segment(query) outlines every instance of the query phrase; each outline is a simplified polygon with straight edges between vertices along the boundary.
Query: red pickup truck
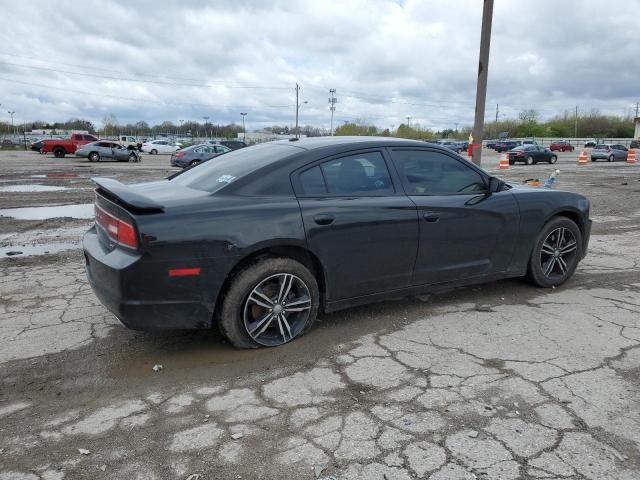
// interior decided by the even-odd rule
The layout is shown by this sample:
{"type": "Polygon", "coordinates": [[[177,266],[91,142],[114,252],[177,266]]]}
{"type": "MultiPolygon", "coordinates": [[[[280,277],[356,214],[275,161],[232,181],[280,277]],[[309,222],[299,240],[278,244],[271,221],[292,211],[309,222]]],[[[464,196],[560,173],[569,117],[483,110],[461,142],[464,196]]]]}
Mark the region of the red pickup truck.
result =
{"type": "Polygon", "coordinates": [[[41,151],[41,153],[47,153],[52,152],[56,158],[61,158],[68,154],[74,154],[79,147],[99,140],[95,136],[88,134],[73,134],[67,139],[51,139],[43,140],[41,151]]]}
{"type": "Polygon", "coordinates": [[[573,152],[575,148],[574,146],[569,143],[565,141],[557,141],[550,144],[549,149],[552,151],[559,151],[563,152],[568,151],[573,152]]]}

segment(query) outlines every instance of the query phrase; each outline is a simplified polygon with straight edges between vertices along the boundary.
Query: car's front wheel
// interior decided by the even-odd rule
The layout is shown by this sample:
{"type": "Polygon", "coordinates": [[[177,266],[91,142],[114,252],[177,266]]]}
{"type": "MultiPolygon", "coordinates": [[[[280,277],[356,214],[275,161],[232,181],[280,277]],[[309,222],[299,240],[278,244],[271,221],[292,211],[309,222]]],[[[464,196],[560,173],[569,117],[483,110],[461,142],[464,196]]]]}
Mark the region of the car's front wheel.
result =
{"type": "Polygon", "coordinates": [[[613,162],[615,159],[614,155],[612,155],[608,157],[608,162],[613,162]]]}
{"type": "Polygon", "coordinates": [[[555,217],[546,224],[536,238],[528,267],[527,277],[533,283],[541,287],[548,288],[561,285],[573,274],[582,255],[582,235],[577,225],[571,220],[565,217],[555,217]]]}
{"type": "Polygon", "coordinates": [[[265,258],[244,268],[235,275],[222,299],[216,318],[220,331],[235,348],[256,348],[260,346],[278,346],[289,342],[305,333],[315,321],[319,306],[319,293],[317,280],[311,271],[303,264],[288,258],[265,258]]]}
{"type": "Polygon", "coordinates": [[[150,152],[151,155],[155,155],[159,152],[155,149],[152,149],[150,152]]]}
{"type": "Polygon", "coordinates": [[[91,152],[88,156],[89,161],[92,162],[98,162],[100,161],[100,157],[99,153],[95,152],[91,152]]]}
{"type": "Polygon", "coordinates": [[[526,162],[527,165],[532,165],[534,162],[534,160],[532,156],[528,156],[530,157],[527,157],[526,162]]]}
{"type": "Polygon", "coordinates": [[[549,160],[550,165],[551,164],[555,164],[557,160],[557,157],[555,156],[551,156],[549,160]]]}

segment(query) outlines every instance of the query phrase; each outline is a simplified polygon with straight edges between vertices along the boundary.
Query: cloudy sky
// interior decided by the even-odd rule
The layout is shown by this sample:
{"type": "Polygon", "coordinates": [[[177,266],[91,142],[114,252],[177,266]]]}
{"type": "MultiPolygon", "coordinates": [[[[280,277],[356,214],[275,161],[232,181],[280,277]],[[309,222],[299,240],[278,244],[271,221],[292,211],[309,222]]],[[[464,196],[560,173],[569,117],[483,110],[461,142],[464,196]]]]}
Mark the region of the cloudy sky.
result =
{"type": "MultiPolygon", "coordinates": [[[[196,0],[98,0],[68,1],[0,0],[0,120],[8,121],[7,110],[15,111],[15,122],[37,120],[58,121],[76,117],[92,120],[99,126],[106,114],[113,113],[120,122],[200,120],[205,116],[218,123],[241,122],[240,112],[247,112],[248,129],[294,123],[296,81],[300,86],[300,123],[329,128],[328,90],[335,87],[338,100],[334,123],[359,120],[385,127],[397,126],[411,116],[411,122],[434,128],[450,128],[472,124],[482,9],[482,0],[309,0],[218,0],[207,2],[196,0]]],[[[495,104],[500,104],[500,118],[514,117],[523,109],[535,108],[543,118],[576,108],[620,115],[630,111],[640,99],[640,0],[495,0],[487,102],[487,119],[495,119],[495,104]]]]}

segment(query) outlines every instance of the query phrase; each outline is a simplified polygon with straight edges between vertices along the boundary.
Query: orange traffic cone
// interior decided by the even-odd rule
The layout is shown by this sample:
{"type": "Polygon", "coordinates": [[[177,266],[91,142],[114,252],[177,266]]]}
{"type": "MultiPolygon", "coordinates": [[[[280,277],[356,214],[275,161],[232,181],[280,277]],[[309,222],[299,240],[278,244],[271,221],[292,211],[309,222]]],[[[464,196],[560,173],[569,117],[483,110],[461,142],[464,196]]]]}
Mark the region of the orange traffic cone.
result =
{"type": "Polygon", "coordinates": [[[629,149],[628,152],[627,159],[627,163],[630,164],[635,164],[636,162],[636,154],[634,149],[629,149]]]}
{"type": "Polygon", "coordinates": [[[587,155],[586,151],[582,151],[579,156],[578,161],[578,165],[587,165],[587,155]]]}
{"type": "Polygon", "coordinates": [[[504,170],[509,168],[509,157],[508,153],[504,153],[501,157],[499,164],[499,169],[504,170]]]}

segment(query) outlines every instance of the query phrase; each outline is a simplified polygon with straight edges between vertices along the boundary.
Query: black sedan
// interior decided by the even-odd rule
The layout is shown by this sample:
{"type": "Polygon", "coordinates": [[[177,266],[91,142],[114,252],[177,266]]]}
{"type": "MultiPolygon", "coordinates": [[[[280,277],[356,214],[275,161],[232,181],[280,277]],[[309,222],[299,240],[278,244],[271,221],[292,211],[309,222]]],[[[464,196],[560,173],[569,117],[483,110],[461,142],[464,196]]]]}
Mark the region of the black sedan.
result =
{"type": "Polygon", "coordinates": [[[509,164],[512,165],[517,162],[522,162],[528,165],[536,164],[539,162],[545,162],[551,164],[557,163],[557,155],[548,149],[537,145],[524,145],[512,149],[508,151],[509,159],[509,164]]]}
{"type": "Polygon", "coordinates": [[[183,168],[207,161],[223,153],[231,152],[231,148],[221,145],[198,144],[180,150],[172,154],[170,161],[172,166],[183,168]]]}
{"type": "Polygon", "coordinates": [[[96,178],[95,224],[83,238],[88,280],[100,300],[127,326],[134,329],[208,329],[216,326],[238,348],[281,345],[308,331],[319,313],[440,288],[524,276],[537,286],[554,287],[568,280],[586,253],[591,228],[588,199],[579,194],[506,184],[446,148],[418,141],[372,137],[323,137],[293,141],[277,141],[237,150],[158,182],[125,185],[113,179],[96,178]]]}

